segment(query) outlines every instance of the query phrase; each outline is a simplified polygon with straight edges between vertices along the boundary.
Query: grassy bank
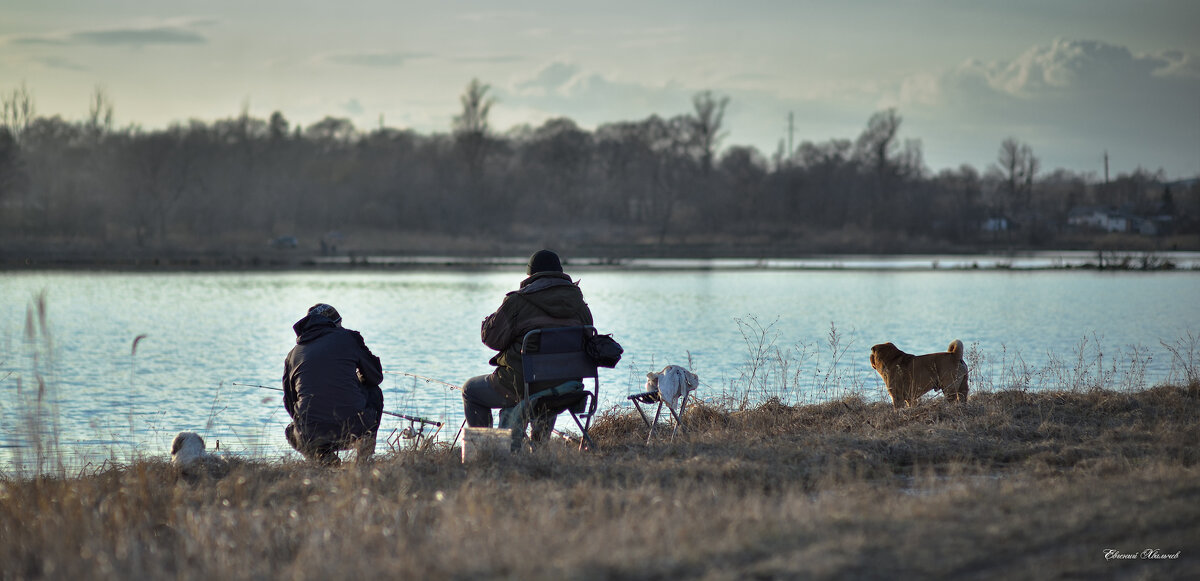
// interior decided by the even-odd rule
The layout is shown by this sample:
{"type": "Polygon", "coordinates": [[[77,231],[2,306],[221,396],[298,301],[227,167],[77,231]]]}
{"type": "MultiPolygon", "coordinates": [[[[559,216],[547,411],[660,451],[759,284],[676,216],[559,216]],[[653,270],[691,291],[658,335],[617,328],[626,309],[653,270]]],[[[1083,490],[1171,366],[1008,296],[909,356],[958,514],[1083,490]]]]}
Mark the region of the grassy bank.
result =
{"type": "Polygon", "coordinates": [[[559,440],[531,454],[463,466],[456,451],[440,444],[426,451],[395,450],[366,465],[324,469],[300,463],[233,460],[228,475],[185,475],[158,459],[108,467],[94,473],[0,480],[0,578],[352,578],[705,578],[1183,578],[1200,574],[1200,384],[1125,392],[1094,389],[1035,393],[1019,390],[984,391],[960,406],[927,399],[920,407],[902,410],[853,396],[824,404],[789,406],[774,399],[741,410],[706,402],[688,412],[693,430],[684,437],[645,444],[641,420],[624,410],[600,417],[593,433],[601,450],[580,455],[559,440]]]}

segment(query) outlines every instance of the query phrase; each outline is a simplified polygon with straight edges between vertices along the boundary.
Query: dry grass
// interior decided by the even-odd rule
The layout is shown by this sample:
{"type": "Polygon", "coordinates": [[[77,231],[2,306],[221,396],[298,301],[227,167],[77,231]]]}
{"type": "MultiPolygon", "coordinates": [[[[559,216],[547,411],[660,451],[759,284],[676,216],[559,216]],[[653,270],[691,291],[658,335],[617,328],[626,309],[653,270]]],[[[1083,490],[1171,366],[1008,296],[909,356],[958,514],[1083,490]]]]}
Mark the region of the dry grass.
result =
{"type": "Polygon", "coordinates": [[[703,401],[687,413],[693,429],[686,436],[645,444],[640,418],[616,410],[599,419],[593,433],[601,450],[580,455],[560,441],[507,461],[462,465],[454,449],[391,452],[370,465],[324,469],[296,462],[235,461],[227,476],[185,476],[163,461],[147,460],[72,477],[0,480],[0,578],[352,578],[695,578],[1182,578],[1200,573],[1200,384],[1127,393],[1106,391],[1031,393],[1016,390],[980,394],[963,406],[934,401],[904,410],[854,397],[817,405],[789,406],[772,399],[755,407],[731,410],[703,401]],[[1104,550],[1180,552],[1178,560],[1105,560],[1104,550]]]}

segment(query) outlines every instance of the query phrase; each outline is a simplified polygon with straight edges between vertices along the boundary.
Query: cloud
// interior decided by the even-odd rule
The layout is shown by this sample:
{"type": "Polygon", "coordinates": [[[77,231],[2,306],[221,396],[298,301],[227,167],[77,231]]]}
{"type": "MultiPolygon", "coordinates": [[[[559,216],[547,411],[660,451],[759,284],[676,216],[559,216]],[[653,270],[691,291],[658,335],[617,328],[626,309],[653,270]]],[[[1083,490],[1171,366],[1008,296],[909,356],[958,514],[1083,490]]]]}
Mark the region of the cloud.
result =
{"type": "Polygon", "coordinates": [[[644,49],[661,50],[664,46],[672,44],[681,44],[687,42],[687,32],[681,27],[674,26],[668,27],[650,28],[628,31],[617,42],[616,46],[627,49],[644,49]]]}
{"type": "Polygon", "coordinates": [[[565,93],[568,84],[580,76],[580,67],[562,62],[554,62],[544,67],[527,80],[517,82],[514,87],[521,95],[538,96],[543,96],[556,93],[561,94],[565,93]]]}
{"type": "Polygon", "coordinates": [[[64,58],[52,56],[35,58],[34,61],[39,63],[48,68],[72,71],[77,71],[81,72],[90,70],[89,68],[64,58]]]}
{"type": "Polygon", "coordinates": [[[1193,55],[1187,54],[1180,51],[1168,51],[1160,55],[1164,63],[1162,67],[1154,72],[1155,76],[1200,79],[1200,59],[1193,55]]]}
{"type": "Polygon", "coordinates": [[[126,46],[141,47],[151,45],[173,45],[204,44],[208,42],[206,37],[190,29],[192,27],[211,24],[213,21],[195,20],[179,24],[164,24],[151,26],[98,29],[17,37],[10,41],[10,44],[32,46],[42,45],[51,46],[86,45],[109,46],[126,46]]]}
{"type": "Polygon", "coordinates": [[[425,59],[432,55],[421,53],[393,52],[358,52],[356,53],[340,53],[325,56],[325,60],[338,64],[380,68],[393,68],[400,67],[412,60],[425,59]]]}
{"type": "MultiPolygon", "coordinates": [[[[993,158],[1000,142],[1010,136],[1030,143],[1036,152],[1042,151],[1046,167],[1094,167],[1103,150],[1121,150],[1129,164],[1173,168],[1176,173],[1195,170],[1195,95],[1200,94],[1200,68],[1195,57],[1182,52],[1136,53],[1126,47],[1098,41],[1057,39],[1049,44],[1032,47],[1008,61],[983,62],[972,60],[945,72],[916,75],[904,80],[880,102],[880,106],[897,106],[930,150],[964,142],[960,136],[965,132],[992,137],[995,142],[967,158],[993,158]]],[[[926,158],[937,159],[936,153],[926,158]]]]}
{"type": "Polygon", "coordinates": [[[380,68],[399,68],[413,61],[424,60],[436,60],[459,64],[502,64],[522,61],[523,57],[515,55],[491,55],[471,57],[443,57],[430,53],[402,52],[353,52],[324,55],[320,60],[336,64],[380,68]]]}
{"type": "Polygon", "coordinates": [[[457,57],[449,60],[453,62],[463,64],[507,64],[525,61],[524,57],[517,55],[488,55],[486,56],[475,56],[457,57]]]}
{"type": "Polygon", "coordinates": [[[949,71],[916,75],[905,80],[892,98],[901,105],[912,103],[950,105],[959,99],[982,98],[989,100],[1012,98],[1028,100],[1063,98],[1083,98],[1091,102],[1114,93],[1122,94],[1139,93],[1163,84],[1200,79],[1200,65],[1195,57],[1178,51],[1155,54],[1135,54],[1126,47],[1095,41],[1078,41],[1058,39],[1049,45],[1032,47],[1011,61],[983,62],[972,59],[949,71]]]}
{"type": "Polygon", "coordinates": [[[721,86],[699,86],[671,79],[656,79],[653,83],[631,81],[607,74],[590,71],[575,63],[561,60],[552,62],[496,88],[500,106],[493,110],[497,127],[522,123],[537,125],[548,119],[567,116],[586,129],[593,129],[607,123],[639,121],[654,115],[665,118],[693,113],[693,97],[702,90],[711,89],[717,97],[730,97],[724,125],[729,132],[721,146],[753,146],[768,153],[774,151],[781,138],[786,138],[788,113],[795,112],[796,141],[836,138],[851,138],[861,130],[872,111],[870,102],[858,97],[826,100],[811,97],[785,98],[757,83],[737,83],[752,86],[729,90],[721,86]]]}
{"type": "Polygon", "coordinates": [[[523,22],[534,21],[540,16],[537,12],[531,11],[522,11],[513,9],[487,11],[487,10],[461,12],[456,15],[459,20],[474,23],[487,23],[495,25],[501,23],[523,22]]]}
{"type": "Polygon", "coordinates": [[[48,36],[28,36],[24,37],[16,37],[9,41],[9,44],[29,46],[37,46],[41,45],[48,46],[61,46],[69,44],[65,39],[48,36]]]}
{"type": "Polygon", "coordinates": [[[1095,41],[1077,41],[1058,39],[1048,46],[1033,47],[1008,64],[996,64],[982,71],[994,89],[1018,96],[1028,96],[1093,87],[1099,88],[1131,81],[1148,79],[1167,64],[1161,57],[1150,55],[1135,56],[1128,48],[1095,41]]]}
{"type": "Polygon", "coordinates": [[[149,45],[176,44],[203,44],[208,41],[205,37],[192,31],[177,27],[169,26],[162,27],[117,29],[86,31],[72,34],[70,38],[80,44],[109,45],[124,45],[140,47],[149,45]]]}
{"type": "Polygon", "coordinates": [[[525,107],[531,110],[545,112],[547,117],[570,116],[582,126],[593,126],[607,122],[643,119],[655,114],[668,117],[690,110],[693,91],[675,82],[649,84],[625,81],[586,71],[573,63],[557,61],[544,66],[527,78],[518,78],[507,87],[497,87],[502,103],[525,107]]]}
{"type": "Polygon", "coordinates": [[[346,113],[353,116],[362,115],[365,111],[365,109],[357,98],[352,98],[347,102],[340,105],[340,108],[346,113]]]}

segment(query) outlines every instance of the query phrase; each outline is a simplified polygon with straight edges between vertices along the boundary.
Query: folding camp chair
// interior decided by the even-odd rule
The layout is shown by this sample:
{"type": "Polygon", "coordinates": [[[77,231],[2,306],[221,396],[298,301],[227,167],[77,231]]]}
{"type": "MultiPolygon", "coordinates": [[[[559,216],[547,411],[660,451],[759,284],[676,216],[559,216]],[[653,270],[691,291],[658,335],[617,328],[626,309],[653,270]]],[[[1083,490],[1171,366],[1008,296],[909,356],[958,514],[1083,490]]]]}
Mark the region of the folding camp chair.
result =
{"type": "Polygon", "coordinates": [[[514,428],[514,439],[518,439],[524,435],[526,427],[532,425],[531,441],[536,442],[548,436],[558,415],[564,411],[568,411],[582,433],[579,449],[595,449],[588,432],[598,404],[599,385],[597,365],[586,352],[587,341],[597,333],[593,326],[575,326],[571,327],[534,329],[524,336],[521,349],[524,380],[524,397],[517,406],[503,410],[500,415],[500,427],[514,428]],[[593,379],[593,390],[587,391],[584,380],[593,379]],[[541,384],[534,388],[530,386],[534,384],[541,384]]]}
{"type": "Polygon", "coordinates": [[[665,406],[674,420],[674,424],[671,436],[673,440],[678,431],[682,430],[686,433],[686,428],[683,423],[681,417],[685,409],[690,392],[685,392],[680,401],[678,413],[663,400],[659,392],[658,390],[629,395],[627,399],[633,402],[645,424],[649,430],[646,442],[650,442],[658,426],[662,408],[665,406]],[[642,408],[642,404],[652,405],[657,404],[652,422],[642,408]]]}

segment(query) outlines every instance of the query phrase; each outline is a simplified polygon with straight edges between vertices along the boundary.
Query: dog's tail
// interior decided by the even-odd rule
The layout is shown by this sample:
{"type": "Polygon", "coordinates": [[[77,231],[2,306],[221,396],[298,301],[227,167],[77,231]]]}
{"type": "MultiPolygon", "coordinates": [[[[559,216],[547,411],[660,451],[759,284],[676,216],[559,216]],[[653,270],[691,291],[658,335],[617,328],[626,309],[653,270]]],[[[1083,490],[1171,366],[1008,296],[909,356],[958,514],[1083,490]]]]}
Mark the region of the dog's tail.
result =
{"type": "Polygon", "coordinates": [[[964,357],[964,348],[963,344],[961,340],[955,339],[949,345],[948,349],[948,353],[955,354],[958,360],[962,361],[964,357]]]}

